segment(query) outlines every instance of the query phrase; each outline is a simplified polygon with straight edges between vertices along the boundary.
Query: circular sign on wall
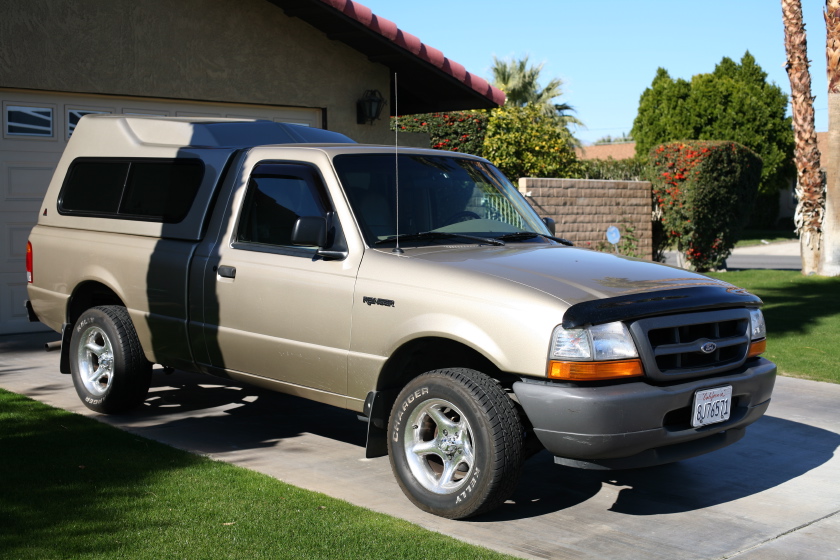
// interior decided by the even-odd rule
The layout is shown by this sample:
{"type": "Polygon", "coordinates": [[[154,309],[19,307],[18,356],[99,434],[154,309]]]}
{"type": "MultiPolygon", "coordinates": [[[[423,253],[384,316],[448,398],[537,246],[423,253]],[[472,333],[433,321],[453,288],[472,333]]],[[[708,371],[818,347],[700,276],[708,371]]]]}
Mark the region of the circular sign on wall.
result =
{"type": "Polygon", "coordinates": [[[621,239],[621,235],[619,229],[615,226],[610,226],[606,232],[606,237],[609,243],[615,245],[619,243],[621,239]]]}

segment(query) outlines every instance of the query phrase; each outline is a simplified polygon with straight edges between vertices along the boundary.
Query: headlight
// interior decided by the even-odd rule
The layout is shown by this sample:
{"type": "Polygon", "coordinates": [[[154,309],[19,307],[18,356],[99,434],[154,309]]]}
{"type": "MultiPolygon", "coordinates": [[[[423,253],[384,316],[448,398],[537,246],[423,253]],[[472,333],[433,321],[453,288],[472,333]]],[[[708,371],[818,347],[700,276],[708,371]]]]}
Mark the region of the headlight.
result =
{"type": "Polygon", "coordinates": [[[750,309],[750,324],[751,340],[756,340],[766,338],[766,324],[762,312],[758,309],[750,309]]]}
{"type": "Polygon", "coordinates": [[[580,329],[567,329],[557,325],[552,335],[552,341],[549,356],[549,377],[557,379],[576,380],[595,380],[612,379],[642,375],[643,371],[636,347],[626,326],[619,321],[580,329]]]}
{"type": "Polygon", "coordinates": [[[750,334],[751,340],[748,357],[754,357],[763,353],[766,349],[766,324],[762,312],[758,309],[750,309],[750,334]]]}
{"type": "Polygon", "coordinates": [[[552,339],[551,359],[588,360],[612,360],[638,357],[637,351],[627,328],[622,322],[614,322],[606,324],[597,325],[582,329],[564,329],[561,325],[555,328],[552,339]]]}

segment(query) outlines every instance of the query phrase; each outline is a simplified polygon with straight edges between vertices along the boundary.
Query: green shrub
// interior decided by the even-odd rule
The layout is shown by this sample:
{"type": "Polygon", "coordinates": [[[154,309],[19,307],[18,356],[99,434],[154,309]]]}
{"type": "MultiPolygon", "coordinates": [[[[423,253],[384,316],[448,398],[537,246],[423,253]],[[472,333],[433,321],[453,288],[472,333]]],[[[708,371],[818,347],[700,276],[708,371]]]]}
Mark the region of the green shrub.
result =
{"type": "Polygon", "coordinates": [[[775,227],[779,219],[779,191],[767,193],[759,191],[754,202],[753,209],[748,221],[747,227],[754,229],[769,229],[775,227]]]}
{"type": "Polygon", "coordinates": [[[412,132],[424,132],[430,134],[430,148],[448,150],[482,156],[488,117],[486,111],[455,111],[457,112],[431,113],[402,116],[397,119],[391,118],[391,130],[394,130],[396,121],[401,131],[412,132]]]}
{"type": "Polygon", "coordinates": [[[791,118],[788,114],[789,100],[782,88],[772,82],[750,53],[746,52],[738,63],[725,56],[711,73],[696,74],[688,81],[678,78],[673,80],[665,69],[659,68],[649,88],[642,93],[637,114],[631,133],[636,142],[636,156],[644,160],[650,151],[660,144],[673,141],[704,140],[732,141],[748,147],[762,158],[762,177],[759,187],[761,200],[756,203],[751,220],[753,227],[769,228],[774,226],[778,216],[777,201],[780,189],[786,189],[796,174],[793,158],[794,140],[791,118]]]}
{"type": "Polygon", "coordinates": [[[662,144],[650,152],[651,173],[654,201],[660,211],[663,230],[668,242],[684,254],[688,262],[698,271],[706,271],[718,268],[729,255],[750,212],[757,192],[762,170],[762,159],[743,145],[732,142],[693,141],[662,144]]]}
{"type": "Polygon", "coordinates": [[[639,181],[647,180],[647,167],[640,161],[634,158],[618,160],[611,158],[604,160],[600,159],[582,160],[579,162],[580,178],[596,180],[606,180],[639,181]]]}
{"type": "Polygon", "coordinates": [[[569,177],[576,177],[579,173],[578,161],[572,146],[573,139],[568,131],[556,117],[546,115],[540,107],[533,105],[523,107],[505,106],[495,109],[490,112],[484,144],[484,157],[491,161],[509,178],[514,181],[522,177],[546,178],[569,177]]]}

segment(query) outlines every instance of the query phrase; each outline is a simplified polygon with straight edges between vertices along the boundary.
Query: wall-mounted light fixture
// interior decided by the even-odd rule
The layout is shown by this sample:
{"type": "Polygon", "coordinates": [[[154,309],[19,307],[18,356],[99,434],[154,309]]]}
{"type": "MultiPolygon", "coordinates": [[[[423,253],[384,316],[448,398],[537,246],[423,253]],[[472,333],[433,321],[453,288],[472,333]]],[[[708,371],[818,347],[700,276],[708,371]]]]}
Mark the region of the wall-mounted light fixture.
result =
{"type": "Polygon", "coordinates": [[[372,123],[379,118],[386,102],[379,90],[366,90],[360,99],[357,100],[357,124],[363,124],[372,123]]]}

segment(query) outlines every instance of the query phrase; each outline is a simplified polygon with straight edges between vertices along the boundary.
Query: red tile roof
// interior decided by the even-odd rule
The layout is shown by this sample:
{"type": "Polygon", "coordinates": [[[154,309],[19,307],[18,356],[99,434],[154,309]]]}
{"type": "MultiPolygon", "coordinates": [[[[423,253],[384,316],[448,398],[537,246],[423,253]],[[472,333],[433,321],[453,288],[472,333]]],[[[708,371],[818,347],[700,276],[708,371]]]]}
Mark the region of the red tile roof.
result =
{"type": "MultiPolygon", "coordinates": [[[[328,38],[342,42],[398,75],[399,111],[404,114],[472,109],[484,109],[498,107],[505,102],[505,94],[482,78],[467,71],[464,66],[444,56],[441,51],[423,43],[419,38],[398,28],[395,23],[375,15],[368,7],[352,0],[268,0],[291,17],[296,17],[326,34],[328,38]]],[[[389,103],[389,110],[393,111],[395,103],[389,103]]]]}
{"type": "Polygon", "coordinates": [[[408,51],[414,55],[440,69],[498,105],[505,104],[505,94],[499,89],[492,86],[483,78],[469,72],[460,64],[445,57],[441,51],[424,43],[417,37],[398,28],[394,22],[373,14],[370,8],[352,0],[320,0],[324,3],[352,18],[366,27],[388,39],[398,46],[408,51]]]}

